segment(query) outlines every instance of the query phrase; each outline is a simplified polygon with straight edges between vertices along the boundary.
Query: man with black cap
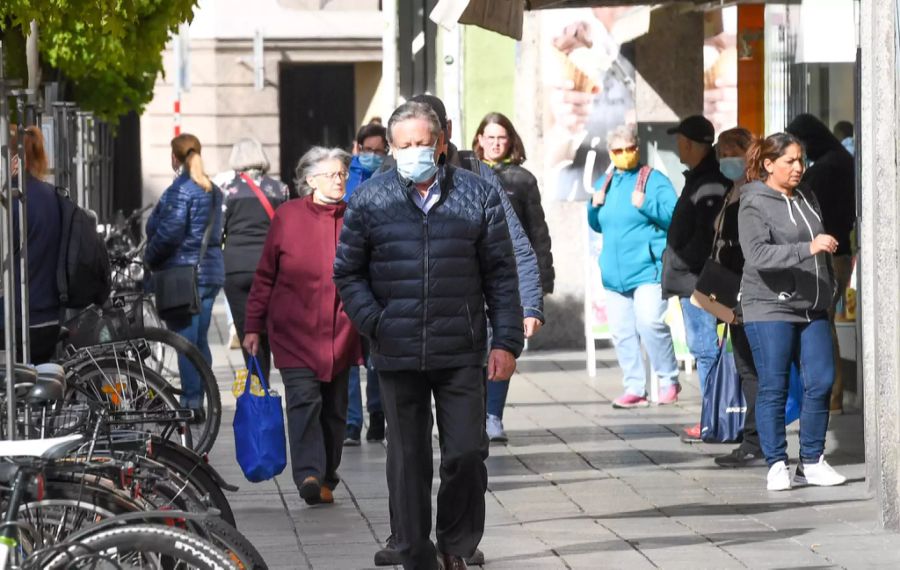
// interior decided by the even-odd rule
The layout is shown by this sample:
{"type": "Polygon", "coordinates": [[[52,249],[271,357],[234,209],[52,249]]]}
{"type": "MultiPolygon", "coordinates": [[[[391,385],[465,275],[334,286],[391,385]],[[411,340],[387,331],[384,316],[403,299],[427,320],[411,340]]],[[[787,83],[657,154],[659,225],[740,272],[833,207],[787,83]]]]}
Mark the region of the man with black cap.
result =
{"type": "MultiPolygon", "coordinates": [[[[721,172],[713,147],[715,132],[712,123],[703,116],[695,115],[686,118],[667,133],[676,135],[679,158],[689,169],[685,174],[685,184],[676,205],[667,238],[667,248],[663,256],[662,290],[664,298],[678,295],[682,309],[688,348],[696,361],[701,391],[716,360],[718,340],[715,317],[691,303],[690,299],[701,271],[712,250],[715,232],[715,220],[723,206],[725,193],[731,183],[721,172]]],[[[683,441],[700,441],[700,423],[684,429],[683,441]]],[[[660,394],[660,401],[670,402],[677,398],[677,394],[660,394]]]]}

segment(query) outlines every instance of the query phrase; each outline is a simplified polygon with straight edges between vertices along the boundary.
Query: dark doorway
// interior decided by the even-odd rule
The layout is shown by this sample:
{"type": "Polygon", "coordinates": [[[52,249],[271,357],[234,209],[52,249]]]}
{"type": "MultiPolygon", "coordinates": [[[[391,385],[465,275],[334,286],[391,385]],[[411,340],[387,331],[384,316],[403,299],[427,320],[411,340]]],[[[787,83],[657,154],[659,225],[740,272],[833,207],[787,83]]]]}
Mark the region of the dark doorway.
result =
{"type": "Polygon", "coordinates": [[[355,114],[354,64],[302,64],[282,63],[279,68],[280,160],[281,179],[296,193],[294,182],[294,170],[300,157],[312,146],[340,147],[349,150],[352,145],[356,125],[355,114]]]}

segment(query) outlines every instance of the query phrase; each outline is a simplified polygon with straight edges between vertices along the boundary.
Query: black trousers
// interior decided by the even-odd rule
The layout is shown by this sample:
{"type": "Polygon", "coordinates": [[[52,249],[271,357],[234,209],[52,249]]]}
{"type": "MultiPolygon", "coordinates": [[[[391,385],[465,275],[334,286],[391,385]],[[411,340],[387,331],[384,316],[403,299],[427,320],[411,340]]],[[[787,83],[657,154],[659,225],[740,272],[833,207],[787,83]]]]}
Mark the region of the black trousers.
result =
{"type": "Polygon", "coordinates": [[[744,452],[757,454],[761,453],[761,449],[755,414],[756,403],[759,383],[751,348],[744,327],[732,325],[730,328],[735,365],[741,381],[741,386],[747,405],[741,448],[744,452]]]}
{"type": "Polygon", "coordinates": [[[298,488],[308,476],[316,477],[322,485],[334,489],[340,481],[337,471],[341,461],[346,422],[349,369],[341,372],[329,382],[321,382],[310,369],[302,368],[280,369],[285,388],[288,429],[293,479],[298,488]]]}
{"type": "MultiPolygon", "coordinates": [[[[37,365],[52,362],[56,353],[56,349],[59,342],[60,328],[59,324],[54,324],[29,328],[29,346],[31,354],[31,364],[37,365]]],[[[21,333],[17,329],[16,356],[16,360],[21,361],[21,341],[18,337],[21,333]]],[[[5,345],[5,331],[0,327],[0,351],[5,345]]]]}
{"type": "MultiPolygon", "coordinates": [[[[241,342],[243,342],[246,311],[246,304],[253,281],[255,273],[249,272],[226,274],[224,290],[234,321],[237,334],[241,342]]],[[[264,377],[268,380],[271,367],[271,353],[267,335],[264,331],[260,339],[260,344],[257,356],[264,377]]],[[[241,348],[245,361],[249,360],[249,354],[241,348]]]]}
{"type": "Polygon", "coordinates": [[[484,428],[485,406],[485,368],[479,366],[427,371],[379,371],[384,411],[388,427],[387,472],[393,528],[407,570],[432,570],[437,567],[435,548],[431,541],[431,492],[433,472],[431,425],[431,397],[434,396],[441,454],[436,526],[438,549],[444,553],[465,557],[473,554],[484,533],[487,470],[484,462],[488,455],[489,443],[484,428]]]}

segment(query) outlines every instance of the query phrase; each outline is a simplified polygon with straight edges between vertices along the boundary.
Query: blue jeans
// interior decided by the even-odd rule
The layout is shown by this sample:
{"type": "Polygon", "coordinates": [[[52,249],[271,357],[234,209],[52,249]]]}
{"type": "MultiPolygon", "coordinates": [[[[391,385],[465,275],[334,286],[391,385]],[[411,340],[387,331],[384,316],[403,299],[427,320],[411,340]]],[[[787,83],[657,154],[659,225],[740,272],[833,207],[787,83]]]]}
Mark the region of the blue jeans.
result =
{"type": "Polygon", "coordinates": [[[785,432],[785,407],[788,391],[791,363],[797,362],[800,369],[804,392],[800,420],[800,459],[806,463],[816,463],[823,453],[829,418],[829,405],[834,376],[833,346],[829,321],[823,317],[808,323],[780,322],[751,322],[744,325],[751,346],[759,380],[759,388],[756,407],[756,419],[762,450],[770,466],[776,462],[788,460],[785,432]]]}
{"type": "Polygon", "coordinates": [[[510,385],[510,380],[504,381],[487,381],[487,405],[486,409],[488,415],[492,415],[502,419],[506,401],[510,385]]]}
{"type": "MultiPolygon", "coordinates": [[[[200,286],[199,291],[201,298],[201,312],[187,319],[174,321],[166,321],[167,327],[182,336],[198,348],[207,363],[212,364],[212,358],[208,341],[208,334],[214,302],[220,290],[220,286],[200,286]]],[[[178,363],[182,386],[181,405],[186,408],[198,409],[203,407],[204,389],[199,373],[186,357],[179,355],[178,363]]]]}
{"type": "Polygon", "coordinates": [[[715,364],[719,348],[719,343],[716,318],[704,310],[693,305],[688,297],[682,297],[680,300],[685,328],[686,339],[689,350],[696,362],[700,386],[702,392],[709,374],[715,364]]]}
{"type": "Polygon", "coordinates": [[[641,350],[641,342],[646,349],[652,369],[659,379],[660,389],[678,384],[678,369],[670,330],[664,319],[668,303],[662,299],[660,284],[645,284],[628,293],[607,292],[607,311],[618,362],[623,374],[625,393],[642,397],[646,395],[646,376],[641,350]]]}
{"type": "MultiPolygon", "coordinates": [[[[356,427],[361,429],[363,424],[362,401],[360,375],[360,368],[354,365],[350,369],[349,388],[349,400],[347,414],[347,425],[356,427]]],[[[382,408],[378,375],[373,367],[367,365],[366,407],[369,414],[382,412],[382,408]]]]}

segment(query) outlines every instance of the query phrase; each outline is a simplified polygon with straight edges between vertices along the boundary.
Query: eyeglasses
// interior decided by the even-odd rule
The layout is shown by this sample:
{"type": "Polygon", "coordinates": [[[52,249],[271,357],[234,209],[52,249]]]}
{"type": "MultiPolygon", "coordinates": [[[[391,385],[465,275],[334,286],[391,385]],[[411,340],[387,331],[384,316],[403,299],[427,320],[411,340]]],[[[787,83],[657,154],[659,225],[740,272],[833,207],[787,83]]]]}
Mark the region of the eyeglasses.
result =
{"type": "Polygon", "coordinates": [[[312,174],[311,177],[327,177],[333,180],[345,181],[349,176],[346,171],[337,171],[333,172],[325,173],[320,173],[312,174]]]}
{"type": "Polygon", "coordinates": [[[620,155],[625,152],[632,153],[637,151],[639,147],[632,145],[627,147],[621,148],[610,149],[610,152],[614,155],[620,155]]]}
{"type": "Polygon", "coordinates": [[[387,154],[386,150],[382,148],[371,148],[363,147],[359,150],[363,153],[371,153],[383,156],[387,154]]]}

